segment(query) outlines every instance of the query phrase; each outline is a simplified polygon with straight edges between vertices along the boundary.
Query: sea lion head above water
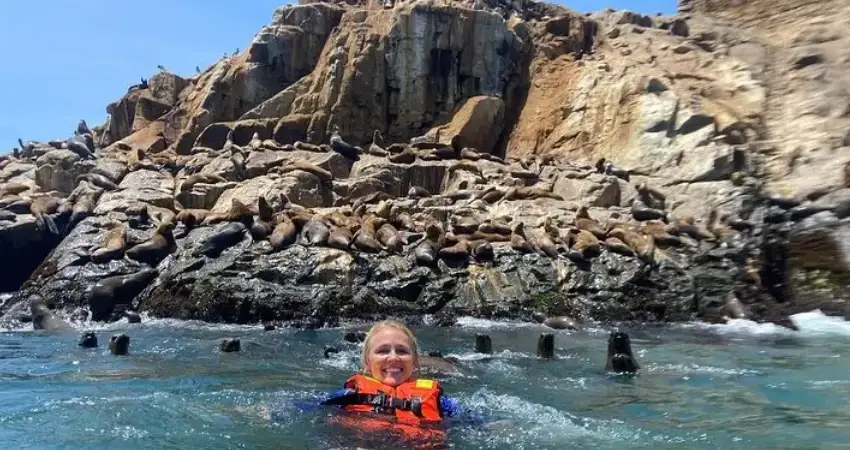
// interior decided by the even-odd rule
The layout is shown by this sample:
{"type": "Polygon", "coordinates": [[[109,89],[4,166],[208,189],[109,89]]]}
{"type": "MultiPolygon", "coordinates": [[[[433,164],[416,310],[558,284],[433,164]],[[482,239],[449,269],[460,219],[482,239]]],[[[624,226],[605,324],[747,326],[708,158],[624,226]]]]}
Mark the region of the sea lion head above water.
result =
{"type": "Polygon", "coordinates": [[[114,355],[127,355],[129,350],[130,339],[127,335],[122,333],[118,335],[113,335],[110,340],[108,347],[110,352],[114,355]]]}
{"type": "Polygon", "coordinates": [[[633,354],[629,334],[619,331],[610,332],[608,345],[606,371],[610,372],[636,374],[640,367],[633,354]]]}

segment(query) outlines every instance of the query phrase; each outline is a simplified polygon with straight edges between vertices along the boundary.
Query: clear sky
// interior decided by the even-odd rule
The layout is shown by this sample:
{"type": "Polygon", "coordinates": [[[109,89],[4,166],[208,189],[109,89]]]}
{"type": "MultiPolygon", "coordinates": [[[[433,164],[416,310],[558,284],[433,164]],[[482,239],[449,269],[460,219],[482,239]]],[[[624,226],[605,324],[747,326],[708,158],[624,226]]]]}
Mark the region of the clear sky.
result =
{"type": "MultiPolygon", "coordinates": [[[[26,0],[3,2],[0,17],[0,55],[4,55],[4,64],[0,71],[0,153],[6,153],[17,145],[16,138],[46,141],[70,136],[81,118],[92,127],[104,123],[107,117],[106,105],[121,98],[129,86],[156,73],[160,64],[170,71],[185,76],[194,75],[196,65],[203,70],[226,53],[245,49],[262,26],[268,24],[275,9],[288,2],[280,0],[148,0],[141,2],[125,0],[26,0]]],[[[608,7],[631,10],[648,14],[676,12],[676,0],[554,0],[578,12],[594,12],[608,7]]]]}

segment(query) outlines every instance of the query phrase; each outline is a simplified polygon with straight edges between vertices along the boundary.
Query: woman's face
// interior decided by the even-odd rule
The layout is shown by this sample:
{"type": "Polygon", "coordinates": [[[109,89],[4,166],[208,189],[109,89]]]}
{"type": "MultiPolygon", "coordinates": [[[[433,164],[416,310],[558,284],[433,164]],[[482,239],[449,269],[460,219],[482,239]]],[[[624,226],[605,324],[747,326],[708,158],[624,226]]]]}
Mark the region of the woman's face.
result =
{"type": "Polygon", "coordinates": [[[367,353],[365,362],[366,368],[372,377],[389,386],[396,387],[407,381],[412,377],[417,359],[412,347],[411,343],[405,333],[395,328],[385,328],[378,331],[372,336],[370,348],[367,353]]]}

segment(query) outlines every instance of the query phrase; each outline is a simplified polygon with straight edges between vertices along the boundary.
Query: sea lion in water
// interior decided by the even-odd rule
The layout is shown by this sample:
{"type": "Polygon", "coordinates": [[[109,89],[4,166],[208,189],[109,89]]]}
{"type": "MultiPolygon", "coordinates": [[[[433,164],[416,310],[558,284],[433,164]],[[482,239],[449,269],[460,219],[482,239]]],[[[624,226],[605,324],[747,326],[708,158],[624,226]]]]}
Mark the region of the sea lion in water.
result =
{"type": "Polygon", "coordinates": [[[146,268],[138,272],[126,275],[119,275],[103,278],[96,283],[89,294],[89,308],[92,314],[91,321],[103,321],[109,319],[117,304],[129,304],[159,273],[154,269],[146,268]]]}
{"type": "Polygon", "coordinates": [[[118,335],[113,335],[110,339],[108,346],[110,353],[117,356],[127,355],[129,351],[130,337],[123,333],[118,335]]]}
{"type": "Polygon", "coordinates": [[[242,241],[248,229],[244,223],[240,222],[230,222],[220,227],[204,240],[195,253],[197,255],[204,255],[212,258],[216,258],[225,250],[237,244],[242,241]]]}
{"type": "Polygon", "coordinates": [[[133,260],[146,263],[154,267],[174,250],[176,243],[173,234],[174,222],[164,222],[158,226],[153,236],[146,241],[127,250],[125,253],[127,257],[133,260]]]}
{"type": "Polygon", "coordinates": [[[41,295],[34,294],[29,297],[33,329],[38,330],[68,330],[72,329],[71,325],[56,316],[48,309],[44,299],[41,295]]]}
{"type": "Polygon", "coordinates": [[[107,233],[104,239],[102,247],[92,252],[91,257],[92,262],[101,263],[120,258],[125,250],[126,244],[126,229],[122,223],[117,221],[113,221],[112,226],[107,233]]]}
{"type": "Polygon", "coordinates": [[[83,333],[78,342],[78,346],[85,348],[94,348],[98,347],[98,342],[96,333],[92,331],[88,331],[83,333]]]}
{"type": "Polygon", "coordinates": [[[532,315],[535,321],[553,329],[562,329],[573,330],[578,329],[578,324],[573,318],[566,316],[554,316],[548,317],[544,314],[539,312],[532,315]]]}
{"type": "Polygon", "coordinates": [[[606,371],[609,372],[619,373],[636,374],[640,368],[639,364],[633,354],[629,337],[627,333],[618,331],[610,333],[609,337],[607,354],[606,371]]]}

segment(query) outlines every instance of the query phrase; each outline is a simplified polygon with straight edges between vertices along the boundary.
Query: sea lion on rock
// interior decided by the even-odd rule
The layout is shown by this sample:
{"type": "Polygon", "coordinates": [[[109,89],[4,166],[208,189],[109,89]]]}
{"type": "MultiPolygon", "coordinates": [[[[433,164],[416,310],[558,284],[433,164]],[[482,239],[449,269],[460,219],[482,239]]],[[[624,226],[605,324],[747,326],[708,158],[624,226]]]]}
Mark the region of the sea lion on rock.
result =
{"type": "Polygon", "coordinates": [[[577,259],[585,261],[590,257],[598,255],[601,251],[601,248],[598,240],[594,234],[586,230],[579,230],[576,236],[575,242],[568,255],[571,259],[577,259]]]}
{"type": "Polygon", "coordinates": [[[52,233],[57,235],[60,234],[55,222],[51,216],[60,207],[60,200],[51,196],[41,196],[31,200],[29,207],[29,211],[35,218],[38,229],[43,230],[47,230],[52,233]]]}
{"type": "Polygon", "coordinates": [[[320,146],[305,142],[301,141],[296,141],[293,143],[293,147],[298,150],[313,152],[321,153],[323,151],[320,146]]]}
{"type": "Polygon", "coordinates": [[[577,211],[574,222],[576,227],[580,230],[585,230],[591,233],[599,239],[604,239],[606,234],[605,230],[599,222],[595,220],[589,215],[587,207],[582,204],[577,211]]]}
{"type": "Polygon", "coordinates": [[[259,132],[254,132],[256,133],[253,133],[252,137],[248,144],[248,147],[255,151],[262,151],[263,149],[263,142],[264,142],[259,136],[259,132]]]}
{"type": "Polygon", "coordinates": [[[129,249],[125,253],[127,257],[133,260],[146,263],[154,267],[174,250],[176,243],[173,234],[174,222],[164,222],[159,225],[153,235],[148,240],[129,249]]]}
{"type": "Polygon", "coordinates": [[[339,126],[334,124],[334,128],[330,138],[330,146],[332,150],[340,154],[346,158],[353,161],[359,161],[359,152],[357,148],[349,144],[343,140],[339,132],[339,126]]]}
{"type": "Polygon", "coordinates": [[[437,260],[439,246],[435,243],[426,239],[417,245],[414,250],[414,255],[416,260],[419,264],[426,265],[434,264],[437,260]]]}
{"type": "Polygon", "coordinates": [[[92,185],[103,189],[109,191],[111,191],[119,189],[119,186],[117,185],[108,178],[100,174],[91,172],[90,173],[84,174],[77,177],[75,181],[77,184],[82,180],[87,180],[92,185]]]}
{"type": "Polygon", "coordinates": [[[232,198],[229,210],[225,213],[210,213],[203,221],[203,225],[209,225],[225,221],[234,222],[240,222],[244,224],[248,227],[253,224],[253,212],[250,207],[249,207],[236,198],[232,198]]]}
{"type": "Polygon", "coordinates": [[[377,253],[382,250],[382,246],[377,237],[377,230],[385,223],[384,219],[372,216],[364,220],[362,226],[355,235],[353,246],[359,250],[364,252],[377,253]]]}
{"type": "Polygon", "coordinates": [[[92,321],[104,321],[111,316],[117,304],[129,304],[151,281],[157,277],[158,273],[155,269],[148,268],[128,275],[118,275],[104,278],[95,283],[89,294],[88,302],[92,321]]]}
{"type": "Polygon", "coordinates": [[[634,251],[627,245],[621,240],[615,237],[608,237],[605,241],[605,245],[608,250],[612,252],[620,254],[626,256],[634,256],[634,251]]]}
{"type": "Polygon", "coordinates": [[[607,355],[606,372],[636,374],[640,367],[632,351],[630,338],[626,332],[611,332],[609,336],[607,355]]]}
{"type": "Polygon", "coordinates": [[[645,235],[623,228],[615,228],[608,232],[607,236],[619,239],[627,245],[643,260],[650,263],[654,262],[655,244],[654,240],[651,236],[645,235]]]}
{"type": "Polygon", "coordinates": [[[108,346],[110,353],[117,356],[127,355],[129,351],[130,337],[123,333],[118,335],[113,335],[110,339],[108,346]]]}
{"type": "Polygon", "coordinates": [[[407,196],[410,198],[417,198],[430,197],[431,193],[421,186],[411,186],[408,191],[407,196]]]}
{"type": "Polygon", "coordinates": [[[18,182],[13,181],[3,184],[0,188],[0,198],[13,195],[17,195],[26,191],[30,190],[30,186],[26,184],[18,182]]]}
{"type": "Polygon", "coordinates": [[[444,259],[455,260],[467,260],[471,254],[472,248],[469,242],[464,239],[459,239],[457,243],[451,246],[441,248],[439,251],[439,256],[444,259]]]}
{"type": "Polygon", "coordinates": [[[512,233],[512,229],[505,223],[501,221],[492,221],[488,220],[488,221],[483,222],[479,225],[478,230],[479,232],[489,234],[497,234],[501,235],[508,236],[512,233]]]}
{"type": "Polygon", "coordinates": [[[391,163],[398,164],[411,164],[416,161],[417,156],[416,152],[412,148],[406,147],[401,153],[389,155],[388,159],[391,163]]]}
{"type": "Polygon", "coordinates": [[[231,145],[231,151],[230,160],[234,168],[234,174],[238,180],[245,180],[249,177],[246,169],[246,163],[247,157],[245,153],[236,145],[231,145]]]}
{"type": "Polygon", "coordinates": [[[687,217],[678,219],[673,222],[679,231],[680,232],[695,239],[700,241],[705,240],[710,241],[715,239],[715,236],[704,227],[695,224],[692,217],[687,217]]]}
{"type": "Polygon", "coordinates": [[[83,159],[95,159],[93,152],[94,148],[93,141],[89,142],[91,138],[90,133],[85,135],[76,135],[65,141],[66,145],[66,148],[79,156],[83,159]]]}
{"type": "Polygon", "coordinates": [[[709,213],[707,228],[708,231],[718,239],[722,240],[736,237],[739,234],[724,224],[720,221],[720,216],[718,212],[715,208],[712,208],[709,213]]]}
{"type": "Polygon", "coordinates": [[[666,196],[659,190],[648,186],[646,182],[641,182],[636,187],[639,198],[644,204],[651,208],[661,210],[665,209],[666,196]]]}
{"type": "Polygon", "coordinates": [[[293,221],[287,215],[282,215],[274,229],[269,240],[272,248],[277,251],[296,242],[297,235],[297,230],[293,221]]]}
{"type": "Polygon", "coordinates": [[[464,159],[472,161],[477,161],[481,159],[481,154],[469,147],[465,147],[461,150],[460,155],[461,159],[464,159]]]}
{"type": "Polygon", "coordinates": [[[638,221],[657,220],[666,220],[666,212],[648,207],[641,200],[635,200],[631,207],[631,213],[633,218],[638,221]]]}
{"type": "Polygon", "coordinates": [[[644,222],[640,226],[639,231],[645,234],[652,236],[656,244],[663,246],[681,246],[685,244],[680,237],[671,233],[679,231],[674,227],[672,227],[658,220],[649,220],[644,222]]]}
{"type": "Polygon", "coordinates": [[[511,248],[517,251],[524,253],[529,253],[534,251],[534,249],[525,237],[524,225],[521,221],[514,226],[511,235],[510,240],[511,248]]]}
{"type": "Polygon", "coordinates": [[[195,255],[204,255],[211,258],[217,258],[225,250],[237,244],[242,241],[248,228],[243,222],[231,222],[218,228],[209,236],[208,236],[198,248],[195,255]]]}
{"type": "Polygon", "coordinates": [[[331,182],[334,178],[331,172],[304,160],[296,160],[275,168],[275,171],[282,174],[297,170],[300,170],[311,174],[317,177],[322,182],[331,182]]]}
{"type": "Polygon", "coordinates": [[[752,316],[747,309],[739,299],[735,293],[730,291],[726,296],[724,305],[721,309],[722,314],[728,319],[748,319],[752,316]]]}
{"type": "Polygon", "coordinates": [[[401,251],[403,243],[401,235],[395,227],[389,223],[384,223],[378,229],[376,233],[377,238],[380,243],[385,248],[391,252],[397,253],[401,251]]]}
{"type": "Polygon", "coordinates": [[[303,245],[312,246],[322,246],[326,244],[330,235],[330,230],[328,226],[320,216],[316,215],[304,224],[301,230],[300,237],[300,241],[303,245]]]}
{"type": "Polygon", "coordinates": [[[478,261],[493,261],[495,258],[495,254],[494,249],[491,243],[486,240],[482,239],[478,239],[476,240],[470,241],[471,253],[474,259],[478,261]]]}
{"type": "Polygon", "coordinates": [[[194,185],[199,183],[210,184],[225,183],[228,181],[221,176],[216,174],[202,173],[197,173],[188,177],[180,186],[179,192],[183,192],[190,191],[194,185]]]}
{"type": "Polygon", "coordinates": [[[91,259],[93,263],[103,263],[111,260],[120,258],[122,256],[126,246],[126,229],[122,223],[118,221],[113,221],[112,226],[104,237],[103,245],[98,249],[91,253],[91,259]]]}
{"type": "Polygon", "coordinates": [[[92,331],[88,331],[83,333],[78,342],[78,346],[85,348],[94,348],[98,347],[98,342],[96,333],[92,331]]]}
{"type": "Polygon", "coordinates": [[[211,211],[204,209],[182,209],[175,217],[175,222],[183,224],[185,229],[187,232],[195,228],[195,226],[203,222],[211,213],[211,211]]]}
{"type": "Polygon", "coordinates": [[[349,250],[352,244],[353,239],[353,235],[349,228],[342,226],[331,226],[327,242],[329,247],[345,251],[349,250]]]}
{"type": "Polygon", "coordinates": [[[71,325],[56,316],[49,310],[43,297],[37,294],[34,294],[29,297],[33,329],[38,330],[47,330],[51,331],[60,330],[72,330],[71,325]]]}
{"type": "Polygon", "coordinates": [[[383,138],[381,135],[379,130],[375,129],[373,132],[373,140],[368,149],[368,153],[373,156],[384,157],[390,153],[378,144],[379,137],[382,142],[383,138]]]}

